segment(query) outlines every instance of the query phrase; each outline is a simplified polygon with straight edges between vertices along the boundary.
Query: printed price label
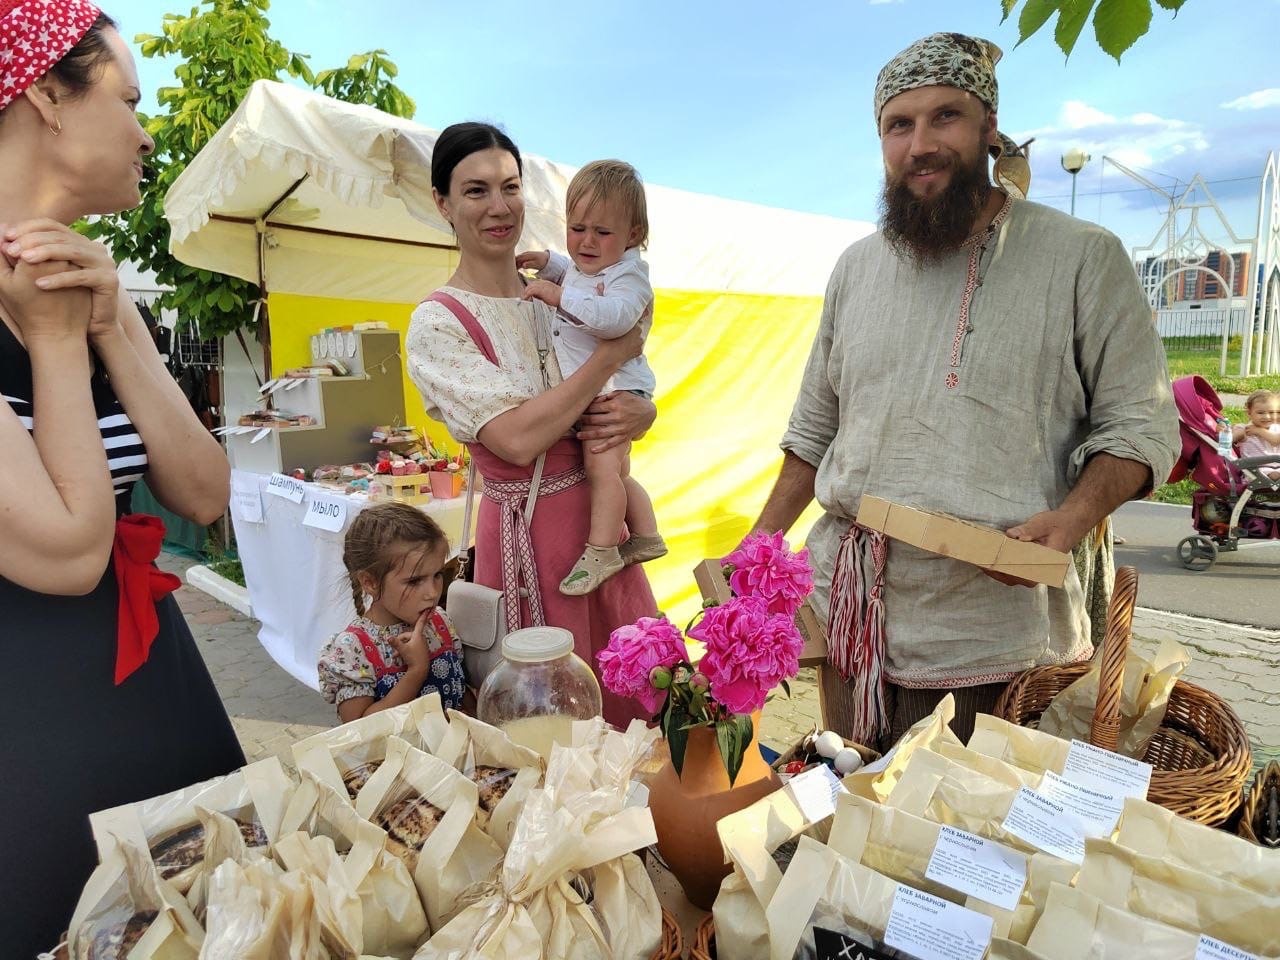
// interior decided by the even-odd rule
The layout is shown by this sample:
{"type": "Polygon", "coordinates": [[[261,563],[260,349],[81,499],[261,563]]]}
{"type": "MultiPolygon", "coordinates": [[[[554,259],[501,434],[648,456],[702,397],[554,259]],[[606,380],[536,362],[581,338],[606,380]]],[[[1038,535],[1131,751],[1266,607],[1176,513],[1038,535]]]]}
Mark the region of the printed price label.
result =
{"type": "Polygon", "coordinates": [[[1002,824],[1005,831],[1050,854],[1078,864],[1083,861],[1085,850],[1085,828],[1079,818],[1061,803],[1050,799],[1023,785],[1002,824]]]}
{"type": "Polygon", "coordinates": [[[1079,784],[1126,798],[1146,799],[1153,770],[1152,765],[1102,749],[1078,740],[1073,740],[1067,756],[1062,775],[1066,779],[1079,784]]]}
{"type": "Polygon", "coordinates": [[[313,495],[309,500],[303,525],[332,532],[341,532],[345,526],[347,511],[346,501],[317,495],[313,495]]]}
{"type": "Polygon", "coordinates": [[[1040,794],[1060,803],[1080,818],[1084,825],[1086,837],[1107,837],[1113,832],[1123,809],[1124,797],[1108,792],[1093,789],[1060,777],[1048,770],[1044,775],[1038,789],[1040,794]]]}
{"type": "Polygon", "coordinates": [[[884,938],[886,945],[905,952],[919,960],[981,960],[991,943],[993,918],[901,884],[896,891],[884,938]]]}
{"type": "Polygon", "coordinates": [[[946,825],[940,828],[937,842],[925,873],[926,877],[960,892],[1007,910],[1015,909],[1027,880],[1027,859],[1025,855],[1004,845],[946,825]]]}
{"type": "Polygon", "coordinates": [[[816,823],[834,814],[836,807],[836,799],[840,792],[848,792],[840,781],[825,764],[804,771],[787,782],[786,789],[790,791],[798,806],[809,822],[816,823]]]}
{"type": "Polygon", "coordinates": [[[260,491],[257,478],[233,472],[232,483],[232,501],[236,517],[241,520],[252,523],[261,523],[263,519],[263,509],[260,491]]]}
{"type": "Polygon", "coordinates": [[[298,504],[302,503],[305,493],[305,487],[303,483],[294,478],[283,474],[274,473],[268,478],[267,491],[274,495],[298,504]]]}
{"type": "Polygon", "coordinates": [[[1260,960],[1257,955],[1241,950],[1221,941],[1205,935],[1201,935],[1196,950],[1194,960],[1260,960]]]}

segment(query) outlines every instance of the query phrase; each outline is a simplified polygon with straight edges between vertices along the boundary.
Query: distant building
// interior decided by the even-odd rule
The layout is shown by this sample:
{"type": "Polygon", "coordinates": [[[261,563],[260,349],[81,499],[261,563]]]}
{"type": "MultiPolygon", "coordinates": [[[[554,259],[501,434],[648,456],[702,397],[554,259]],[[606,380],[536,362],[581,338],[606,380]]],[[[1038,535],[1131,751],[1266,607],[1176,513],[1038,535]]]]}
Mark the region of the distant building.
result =
{"type": "Polygon", "coordinates": [[[1220,248],[1207,253],[1201,264],[1205,269],[1182,269],[1182,264],[1175,260],[1148,257],[1134,264],[1145,290],[1157,290],[1154,306],[1166,309],[1176,304],[1246,296],[1251,260],[1249,252],[1229,252],[1220,248]],[[1205,270],[1211,270],[1222,276],[1225,282],[1205,270]]]}

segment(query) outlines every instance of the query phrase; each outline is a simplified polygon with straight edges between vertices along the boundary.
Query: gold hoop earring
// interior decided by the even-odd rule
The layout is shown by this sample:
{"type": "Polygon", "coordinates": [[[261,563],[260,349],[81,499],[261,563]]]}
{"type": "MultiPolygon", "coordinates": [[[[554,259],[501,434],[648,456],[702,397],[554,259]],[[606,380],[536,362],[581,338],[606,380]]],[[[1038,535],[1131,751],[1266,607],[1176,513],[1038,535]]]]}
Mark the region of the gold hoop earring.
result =
{"type": "Polygon", "coordinates": [[[56,127],[51,125],[48,128],[54,136],[60,136],[62,132],[62,126],[60,116],[55,113],[55,119],[56,127]]]}

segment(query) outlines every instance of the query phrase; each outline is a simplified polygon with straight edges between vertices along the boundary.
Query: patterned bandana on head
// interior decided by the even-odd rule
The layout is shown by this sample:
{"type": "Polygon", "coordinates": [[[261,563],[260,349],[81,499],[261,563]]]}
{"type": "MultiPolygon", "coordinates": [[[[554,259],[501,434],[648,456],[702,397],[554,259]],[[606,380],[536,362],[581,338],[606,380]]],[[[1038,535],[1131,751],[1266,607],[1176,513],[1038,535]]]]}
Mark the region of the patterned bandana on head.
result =
{"type": "Polygon", "coordinates": [[[4,109],[56,65],[84,36],[100,15],[100,10],[87,0],[0,0],[0,110],[4,109]]]}
{"type": "MultiPolygon", "coordinates": [[[[878,129],[881,114],[887,102],[901,93],[927,86],[947,86],[970,92],[994,111],[998,111],[998,87],[994,69],[1002,55],[1001,49],[990,41],[957,33],[936,33],[917,41],[895,56],[878,74],[874,97],[874,114],[878,129]]],[[[989,148],[996,160],[995,173],[998,184],[1021,198],[1025,198],[1030,182],[1030,171],[1025,152],[1003,133],[997,133],[1000,143],[989,148]]]]}

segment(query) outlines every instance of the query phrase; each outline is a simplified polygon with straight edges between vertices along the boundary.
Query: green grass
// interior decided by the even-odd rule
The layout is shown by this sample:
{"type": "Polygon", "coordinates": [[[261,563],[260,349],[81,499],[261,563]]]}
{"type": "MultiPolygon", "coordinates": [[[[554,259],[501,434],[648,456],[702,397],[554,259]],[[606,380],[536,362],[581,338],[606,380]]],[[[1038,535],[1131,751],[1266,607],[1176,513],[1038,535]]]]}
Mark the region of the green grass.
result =
{"type": "Polygon", "coordinates": [[[210,536],[206,541],[204,546],[205,564],[213,572],[242,587],[246,586],[245,578],[242,564],[233,547],[230,551],[224,550],[219,542],[210,536]]]}
{"type": "Polygon", "coordinates": [[[1258,376],[1243,378],[1233,375],[1234,371],[1238,371],[1241,357],[1241,337],[1235,336],[1228,341],[1228,376],[1219,375],[1220,353],[1220,344],[1209,350],[1193,349],[1193,344],[1204,341],[1191,338],[1165,338],[1164,342],[1170,376],[1175,379],[1184,376],[1199,375],[1205,378],[1217,392],[1245,395],[1257,389],[1280,390],[1280,375],[1258,376]]]}

